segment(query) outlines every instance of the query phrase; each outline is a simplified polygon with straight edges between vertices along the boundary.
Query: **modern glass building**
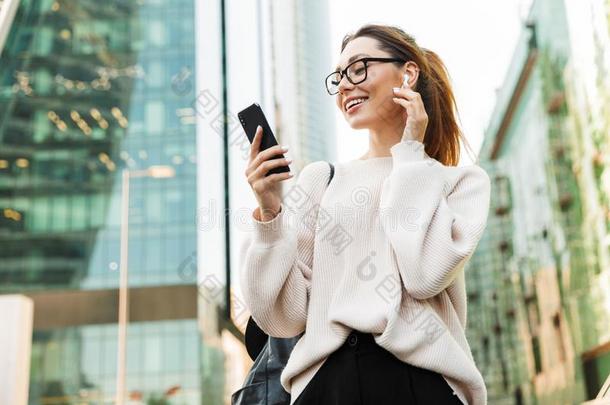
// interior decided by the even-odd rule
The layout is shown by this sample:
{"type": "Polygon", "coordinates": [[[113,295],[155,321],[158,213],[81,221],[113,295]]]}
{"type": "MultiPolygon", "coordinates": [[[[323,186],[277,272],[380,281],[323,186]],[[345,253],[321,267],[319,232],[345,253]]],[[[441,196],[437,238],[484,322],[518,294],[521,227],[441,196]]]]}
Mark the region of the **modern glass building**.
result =
{"type": "Polygon", "coordinates": [[[535,0],[514,54],[488,127],[480,154],[481,164],[490,174],[493,189],[488,224],[480,243],[466,271],[469,304],[468,333],[474,357],[486,380],[490,404],[572,404],[595,398],[610,372],[610,250],[609,161],[602,156],[610,156],[608,137],[609,119],[607,103],[610,86],[607,78],[610,37],[607,0],[570,1],[535,0]]]}
{"type": "Polygon", "coordinates": [[[133,402],[185,404],[215,403],[223,388],[217,377],[203,375],[202,340],[197,324],[196,251],[196,130],[192,102],[195,97],[195,0],[21,0],[0,58],[0,293],[24,293],[36,301],[31,365],[30,404],[114,403],[117,369],[117,288],[119,284],[121,197],[129,191],[129,251],[130,321],[127,333],[126,390],[133,402]],[[155,178],[148,169],[160,166],[171,169],[169,178],[155,178]],[[121,175],[125,169],[132,173],[128,191],[122,188],[121,175]]]}

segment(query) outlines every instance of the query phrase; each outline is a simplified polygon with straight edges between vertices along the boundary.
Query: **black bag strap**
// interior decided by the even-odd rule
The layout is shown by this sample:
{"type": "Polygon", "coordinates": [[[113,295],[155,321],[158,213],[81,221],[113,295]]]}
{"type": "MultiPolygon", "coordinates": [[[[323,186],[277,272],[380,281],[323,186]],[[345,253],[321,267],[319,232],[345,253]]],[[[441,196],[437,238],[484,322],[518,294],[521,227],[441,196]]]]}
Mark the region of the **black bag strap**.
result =
{"type": "Polygon", "coordinates": [[[330,173],[329,178],[327,183],[327,187],[329,185],[331,181],[334,176],[334,173],[335,169],[333,164],[329,162],[328,163],[330,167],[330,173]]]}

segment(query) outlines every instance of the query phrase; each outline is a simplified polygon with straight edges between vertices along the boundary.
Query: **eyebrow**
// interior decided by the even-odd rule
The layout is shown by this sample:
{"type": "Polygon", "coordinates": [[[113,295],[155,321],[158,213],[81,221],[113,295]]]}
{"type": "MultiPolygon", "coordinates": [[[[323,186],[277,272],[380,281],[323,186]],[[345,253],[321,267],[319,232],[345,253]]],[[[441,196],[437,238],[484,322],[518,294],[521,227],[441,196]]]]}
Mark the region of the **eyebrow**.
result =
{"type": "MultiPolygon", "coordinates": [[[[362,56],[371,56],[365,53],[360,53],[354,55],[348,59],[347,64],[351,63],[353,61],[362,56]]],[[[338,64],[335,68],[335,71],[339,71],[340,67],[338,64]]]]}

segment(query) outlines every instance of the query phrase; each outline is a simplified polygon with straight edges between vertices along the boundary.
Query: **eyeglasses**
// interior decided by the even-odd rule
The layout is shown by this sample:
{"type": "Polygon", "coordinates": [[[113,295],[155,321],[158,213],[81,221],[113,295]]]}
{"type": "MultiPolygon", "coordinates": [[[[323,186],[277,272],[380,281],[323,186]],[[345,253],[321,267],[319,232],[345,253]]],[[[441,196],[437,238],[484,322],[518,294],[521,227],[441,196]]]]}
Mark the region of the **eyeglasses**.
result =
{"type": "Polygon", "coordinates": [[[339,84],[343,77],[346,76],[349,82],[355,85],[361,83],[367,79],[368,62],[407,62],[403,59],[395,58],[382,58],[366,57],[357,60],[351,63],[342,71],[336,71],[328,75],[325,80],[326,87],[327,91],[330,95],[334,95],[338,93],[339,84]]]}

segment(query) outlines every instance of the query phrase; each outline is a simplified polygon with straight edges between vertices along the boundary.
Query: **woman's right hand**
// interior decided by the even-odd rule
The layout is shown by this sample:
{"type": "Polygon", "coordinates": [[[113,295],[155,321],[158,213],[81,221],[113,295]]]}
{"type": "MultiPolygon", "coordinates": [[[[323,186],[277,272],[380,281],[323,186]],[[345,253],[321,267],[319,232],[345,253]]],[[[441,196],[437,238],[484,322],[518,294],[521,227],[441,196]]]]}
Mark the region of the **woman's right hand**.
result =
{"type": "Polygon", "coordinates": [[[280,145],[276,145],[263,151],[259,151],[263,131],[262,127],[258,126],[250,149],[250,156],[248,165],[246,169],[245,174],[258,202],[259,207],[255,212],[255,217],[261,221],[268,221],[274,218],[280,212],[281,197],[281,193],[279,185],[280,181],[293,177],[292,173],[288,172],[276,173],[265,176],[268,171],[274,168],[289,164],[293,161],[285,158],[270,159],[274,156],[282,154],[286,152],[287,148],[283,149],[280,145]]]}

